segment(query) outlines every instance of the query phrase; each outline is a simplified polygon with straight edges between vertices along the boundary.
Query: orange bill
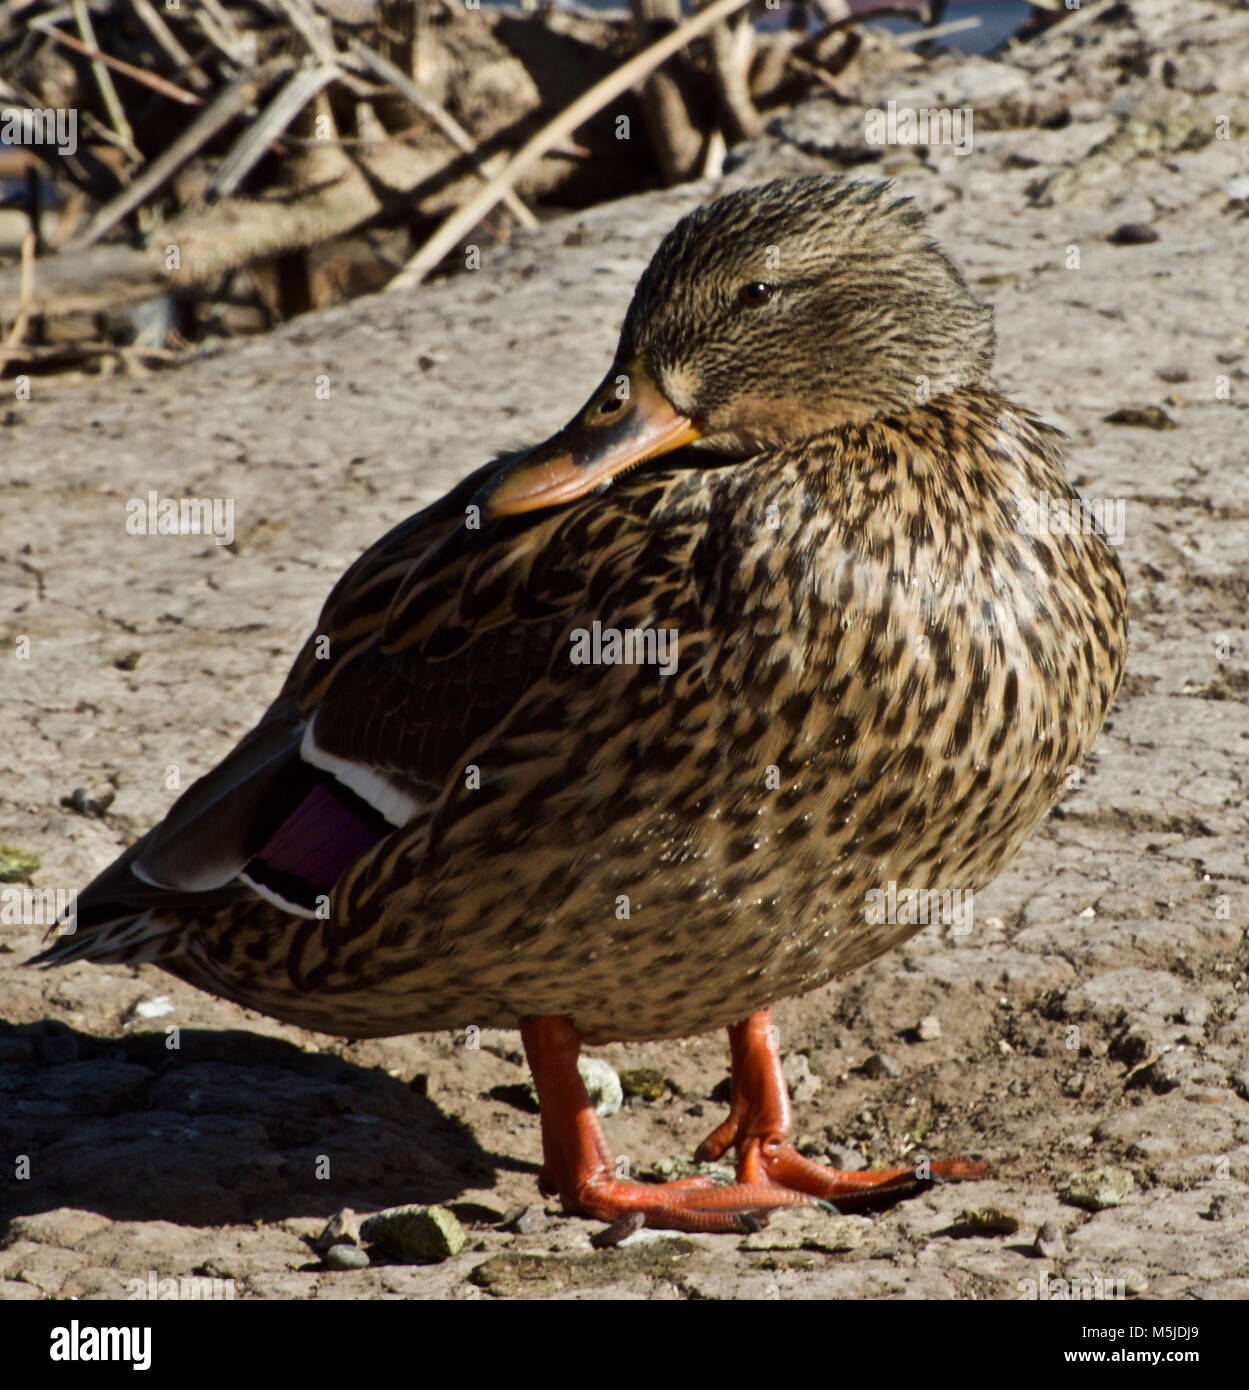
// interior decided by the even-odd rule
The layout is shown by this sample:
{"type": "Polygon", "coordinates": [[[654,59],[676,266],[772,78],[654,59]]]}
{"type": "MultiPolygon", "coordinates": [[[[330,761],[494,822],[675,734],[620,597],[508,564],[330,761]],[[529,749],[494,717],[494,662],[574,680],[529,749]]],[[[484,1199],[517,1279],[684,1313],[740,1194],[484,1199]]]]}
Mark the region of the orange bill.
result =
{"type": "Polygon", "coordinates": [[[506,468],[492,484],[485,501],[486,515],[494,517],[518,514],[575,500],[640,462],[670,452],[701,437],[693,420],[677,412],[638,362],[613,369],[576,417],[553,437],[506,468]]]}

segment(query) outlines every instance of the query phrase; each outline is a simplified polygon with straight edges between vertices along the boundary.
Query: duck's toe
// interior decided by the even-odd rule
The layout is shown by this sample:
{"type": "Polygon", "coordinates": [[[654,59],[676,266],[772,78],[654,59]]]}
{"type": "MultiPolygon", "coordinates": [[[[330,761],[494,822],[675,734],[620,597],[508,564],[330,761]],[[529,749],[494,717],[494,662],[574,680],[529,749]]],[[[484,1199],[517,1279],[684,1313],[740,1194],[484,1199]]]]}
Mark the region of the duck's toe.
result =
{"type": "Polygon", "coordinates": [[[566,1211],[613,1223],[639,1212],[646,1226],[688,1232],[748,1233],[759,1228],[770,1212],[782,1207],[809,1204],[811,1199],[804,1193],[768,1183],[720,1185],[702,1177],[655,1184],[633,1182],[596,1174],[587,1176],[561,1195],[566,1211]]]}
{"type": "Polygon", "coordinates": [[[736,1148],[738,1185],[750,1188],[761,1186],[788,1191],[805,1199],[816,1198],[832,1203],[839,1211],[852,1211],[887,1205],[927,1189],[937,1182],[967,1180],[985,1175],[990,1167],[986,1161],[960,1157],[942,1160],[922,1159],[907,1167],[883,1170],[848,1171],[829,1168],[801,1155],[787,1137],[790,1130],[790,1106],[775,1033],[766,1009],[729,1029],[732,1058],[732,1102],[729,1116],[702,1142],[695,1155],[698,1160],[717,1161],[731,1148],[736,1148]]]}
{"type": "Polygon", "coordinates": [[[770,1182],[805,1198],[818,1198],[832,1203],[841,1212],[864,1210],[891,1204],[929,1189],[937,1182],[970,1180],[985,1175],[989,1169],[988,1162],[961,1157],[939,1160],[922,1160],[911,1166],[891,1169],[850,1171],[834,1169],[806,1158],[789,1141],[773,1138],[746,1138],[739,1150],[738,1177],[744,1183],[770,1182]]]}

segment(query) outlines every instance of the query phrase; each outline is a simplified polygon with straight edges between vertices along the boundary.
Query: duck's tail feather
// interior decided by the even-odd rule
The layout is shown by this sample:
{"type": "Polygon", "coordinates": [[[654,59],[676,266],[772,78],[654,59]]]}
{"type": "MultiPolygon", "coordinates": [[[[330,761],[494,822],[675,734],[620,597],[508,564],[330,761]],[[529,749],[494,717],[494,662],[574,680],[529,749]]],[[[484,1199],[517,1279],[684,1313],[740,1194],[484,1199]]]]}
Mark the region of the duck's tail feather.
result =
{"type": "Polygon", "coordinates": [[[104,870],[79,895],[48,935],[55,938],[28,963],[47,967],[79,960],[120,963],[169,960],[189,954],[188,932],[229,905],[261,898],[295,916],[313,916],[345,867],[396,827],[330,771],[310,764],[301,754],[305,726],[292,702],[279,702],[219,766],[188,788],[163,821],[104,870]]]}

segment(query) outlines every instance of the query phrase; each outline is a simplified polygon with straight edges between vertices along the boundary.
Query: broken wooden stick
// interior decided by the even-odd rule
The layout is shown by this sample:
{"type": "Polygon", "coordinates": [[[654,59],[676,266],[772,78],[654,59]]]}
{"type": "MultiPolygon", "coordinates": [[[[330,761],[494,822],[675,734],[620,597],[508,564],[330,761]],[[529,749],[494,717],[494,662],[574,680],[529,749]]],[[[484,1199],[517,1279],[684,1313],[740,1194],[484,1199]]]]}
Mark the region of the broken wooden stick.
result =
{"type": "Polygon", "coordinates": [[[31,28],[95,61],[122,73],[126,76],[184,105],[198,106],[203,104],[203,99],[154,74],[138,68],[89,45],[51,25],[47,25],[36,20],[31,22],[31,28]]]}

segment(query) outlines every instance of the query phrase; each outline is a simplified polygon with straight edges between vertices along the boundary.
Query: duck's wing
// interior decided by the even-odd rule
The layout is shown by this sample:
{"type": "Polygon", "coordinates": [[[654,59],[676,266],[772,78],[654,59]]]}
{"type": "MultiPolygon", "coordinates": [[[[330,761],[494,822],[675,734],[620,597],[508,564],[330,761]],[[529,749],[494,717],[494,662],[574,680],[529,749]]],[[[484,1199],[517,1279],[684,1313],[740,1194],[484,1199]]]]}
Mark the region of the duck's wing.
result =
{"type": "Polygon", "coordinates": [[[401,523],[355,562],[336,585],[273,706],[224,760],[181,795],[163,822],[100,874],[77,898],[72,917],[35,963],[52,964],[82,958],[131,961],[176,955],[188,913],[266,898],[296,915],[311,916],[348,866],[439,796],[447,778],[461,771],[466,752],[506,720],[532,684],[547,675],[560,616],[612,588],[645,543],[645,523],[633,508],[599,507],[592,498],[570,507],[485,523],[475,514],[474,497],[502,460],[473,474],[436,504],[401,523]]]}

